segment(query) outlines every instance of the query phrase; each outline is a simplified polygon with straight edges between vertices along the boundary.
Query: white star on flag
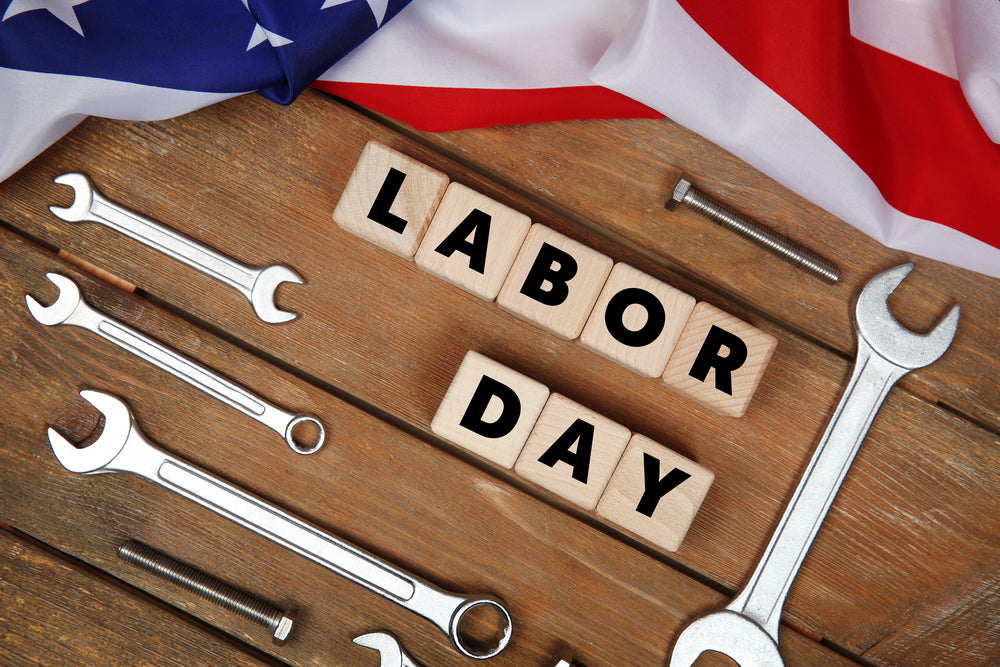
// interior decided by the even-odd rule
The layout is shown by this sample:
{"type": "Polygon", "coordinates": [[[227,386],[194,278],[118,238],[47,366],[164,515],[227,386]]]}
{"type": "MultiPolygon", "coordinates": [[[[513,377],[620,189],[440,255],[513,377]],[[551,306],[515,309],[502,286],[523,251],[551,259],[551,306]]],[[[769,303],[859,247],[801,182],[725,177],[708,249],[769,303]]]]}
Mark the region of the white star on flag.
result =
{"type": "MultiPolygon", "coordinates": [[[[258,23],[256,23],[252,34],[246,48],[247,52],[266,41],[273,47],[278,47],[293,43],[293,40],[289,39],[265,29],[258,23]]],[[[241,0],[248,11],[253,16],[248,4],[249,0],[241,0]]]]}
{"type": "MultiPolygon", "coordinates": [[[[388,0],[366,0],[373,14],[378,26],[381,26],[387,10],[388,0]]],[[[352,0],[325,0],[320,9],[321,10],[354,1],[352,0]]]]}
{"type": "Polygon", "coordinates": [[[9,18],[21,13],[38,10],[46,10],[79,34],[84,37],[83,31],[75,12],[74,7],[84,3],[89,0],[13,0],[5,12],[0,22],[5,21],[9,18]]]}

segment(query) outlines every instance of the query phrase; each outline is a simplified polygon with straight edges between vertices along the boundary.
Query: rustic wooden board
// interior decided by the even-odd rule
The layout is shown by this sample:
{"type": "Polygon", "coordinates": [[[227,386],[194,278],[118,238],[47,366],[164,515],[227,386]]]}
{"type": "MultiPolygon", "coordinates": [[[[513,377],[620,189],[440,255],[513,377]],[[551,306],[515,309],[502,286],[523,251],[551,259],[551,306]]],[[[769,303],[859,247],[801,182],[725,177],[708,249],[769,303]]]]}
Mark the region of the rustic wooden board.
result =
{"type": "MultiPolygon", "coordinates": [[[[511,646],[490,665],[543,665],[559,647],[570,646],[586,664],[660,665],[681,625],[692,615],[722,603],[720,594],[671,567],[462,460],[151,305],[148,301],[83,274],[29,242],[3,229],[0,233],[0,308],[6,315],[0,327],[8,344],[0,387],[9,407],[0,413],[0,426],[6,434],[0,478],[0,517],[31,536],[177,605],[189,604],[192,614],[289,664],[368,665],[374,656],[349,641],[358,634],[388,628],[401,637],[410,652],[430,666],[467,664],[426,621],[160,487],[126,474],[86,476],[69,473],[55,460],[43,434],[50,425],[75,441],[85,441],[100,426],[95,412],[75,395],[81,386],[126,395],[146,436],[177,456],[201,466],[319,526],[454,591],[495,593],[507,601],[518,626],[511,646]],[[294,455],[273,433],[85,331],[68,328],[46,329],[34,321],[22,305],[25,292],[44,298],[44,271],[64,271],[77,280],[93,305],[157,336],[211,366],[224,366],[232,378],[253,387],[265,385],[272,400],[316,413],[329,429],[330,441],[322,451],[307,457],[294,455]],[[207,603],[190,603],[191,595],[158,582],[115,557],[116,546],[132,536],[236,583],[251,582],[255,592],[278,603],[296,603],[303,610],[293,641],[276,649],[262,633],[246,633],[246,622],[207,603]]],[[[846,665],[849,661],[791,630],[784,634],[789,665],[846,665]]],[[[171,633],[170,618],[159,631],[171,633]]]]}
{"type": "MultiPolygon", "coordinates": [[[[109,269],[203,327],[172,334],[228,369],[243,364],[242,377],[304,408],[327,404],[329,392],[408,432],[450,472],[466,456],[430,435],[429,424],[463,355],[472,348],[543,383],[558,392],[716,471],[716,480],[682,547],[674,556],[631,540],[608,523],[480,461],[474,479],[497,495],[528,503],[530,517],[507,518],[533,537],[503,539],[532,553],[548,540],[581,540],[573,531],[539,534],[540,526],[587,526],[616,557],[631,552],[639,569],[681,566],[731,592],[748,577],[850,373],[849,305],[852,290],[899,258],[890,253],[852,258],[850,285],[798,289],[808,279],[769,267],[767,289],[735,276],[756,270],[720,239],[714,245],[728,269],[698,274],[670,244],[649,241],[664,225],[618,213],[625,222],[594,218],[604,205],[584,198],[584,186],[551,188],[558,161],[549,154],[565,139],[538,147],[548,158],[538,164],[524,159],[518,179],[489,137],[507,135],[515,145],[540,131],[536,127],[468,133],[484,139],[482,154],[455,135],[412,139],[313,93],[284,110],[247,97],[164,123],[117,123],[92,119],[0,188],[0,218],[16,229],[109,269]],[[416,266],[339,229],[329,217],[366,141],[379,140],[579,241],[736,315],[779,339],[777,351],[745,418],[721,418],[652,380],[646,380],[420,271],[416,266]],[[44,207],[68,202],[68,194],[50,181],[59,172],[82,169],[110,196],[255,265],[285,262],[305,277],[307,285],[281,287],[280,303],[301,317],[277,328],[260,325],[239,295],[95,225],[73,227],[52,217],[44,207]],[[278,362],[306,383],[259,379],[256,356],[278,362]],[[212,331],[249,351],[215,351],[202,340],[212,331]]],[[[958,272],[937,293],[922,263],[892,306],[914,328],[927,327],[955,293],[965,294],[959,339],[946,358],[983,375],[928,375],[891,395],[790,595],[786,617],[793,626],[884,665],[975,665],[1000,659],[1000,635],[995,626],[998,535],[996,433],[926,401],[927,387],[969,397],[964,409],[980,424],[995,424],[997,385],[977,382],[994,368],[996,333],[966,322],[984,322],[992,283],[958,272]],[[975,651],[963,639],[976,637],[975,651]]],[[[264,430],[260,445],[283,474],[322,478],[322,472],[291,470],[272,433],[264,430]]],[[[25,276],[19,258],[4,274],[44,290],[42,269],[25,276]]],[[[219,461],[217,469],[256,479],[245,458],[219,461]]],[[[633,150],[655,133],[639,121],[622,150],[633,150]]],[[[554,138],[577,130],[589,138],[591,123],[571,123],[552,130],[554,138]]],[[[597,121],[593,125],[622,140],[626,125],[597,121]]],[[[572,169],[601,174],[604,167],[587,161],[572,169]]],[[[659,625],[661,657],[673,633],[659,625]]],[[[572,615],[582,632],[594,627],[593,619],[572,615]]],[[[340,468],[363,481],[365,465],[340,468]]],[[[771,184],[772,196],[803,206],[771,184]]],[[[344,518],[344,530],[373,523],[344,518]]],[[[672,141],[702,144],[675,131],[672,141]]],[[[687,144],[669,149],[687,155],[687,144]]],[[[152,317],[147,307],[132,316],[152,317]]],[[[35,331],[23,348],[33,350],[35,331]]]]}
{"type": "Polygon", "coordinates": [[[110,667],[141,665],[171,667],[206,665],[260,666],[278,664],[264,656],[129,587],[124,586],[26,538],[0,526],[0,650],[0,662],[7,666],[30,665],[61,667],[73,665],[100,665],[110,667]]]}

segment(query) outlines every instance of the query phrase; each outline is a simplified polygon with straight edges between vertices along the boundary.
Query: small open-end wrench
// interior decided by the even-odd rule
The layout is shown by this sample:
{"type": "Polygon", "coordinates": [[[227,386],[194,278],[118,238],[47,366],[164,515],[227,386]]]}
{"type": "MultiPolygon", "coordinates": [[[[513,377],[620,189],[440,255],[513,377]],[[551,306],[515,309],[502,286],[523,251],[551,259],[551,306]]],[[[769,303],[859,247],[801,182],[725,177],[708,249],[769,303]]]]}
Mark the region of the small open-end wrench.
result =
{"type": "Polygon", "coordinates": [[[321,447],[325,438],[325,428],[314,416],[290,413],[268,402],[195,361],[93,308],[84,300],[78,286],[70,279],[60,274],[46,273],[47,278],[60,289],[56,302],[44,307],[29,294],[25,298],[29,312],[40,323],[47,326],[64,324],[77,326],[92,332],[160,368],[251,417],[283,436],[290,448],[298,454],[312,454],[321,447]],[[317,439],[311,443],[299,443],[292,432],[301,423],[312,423],[318,430],[317,439]]]}
{"type": "Polygon", "coordinates": [[[413,658],[408,655],[394,636],[385,632],[373,632],[355,638],[353,642],[361,646],[378,651],[380,659],[379,667],[422,667],[413,658]]]}
{"type": "Polygon", "coordinates": [[[79,394],[103,415],[105,426],[95,442],[82,448],[73,445],[51,427],[47,431],[50,444],[58,461],[71,472],[86,474],[129,472],[167,488],[317,563],[426,618],[442,631],[462,654],[472,658],[483,659],[495,656],[508,644],[511,634],[511,617],[502,602],[490,596],[472,597],[447,592],[303,521],[203,470],[165,452],[148,441],[139,429],[128,406],[119,398],[103,392],[84,390],[79,394]],[[463,620],[471,610],[486,606],[496,609],[503,618],[503,633],[496,646],[483,648],[469,645],[461,630],[463,620]]]}
{"type": "Polygon", "coordinates": [[[286,282],[301,284],[302,280],[294,271],[280,264],[262,268],[247,267],[220,253],[163,225],[101,197],[87,177],[80,173],[66,173],[55,178],[54,182],[72,187],[76,196],[70,207],[49,206],[50,211],[60,219],[71,222],[97,222],[126,235],[235,288],[249,300],[257,316],[266,323],[281,323],[294,319],[296,314],[277,309],[274,303],[274,294],[279,284],[286,282]]]}
{"type": "Polygon", "coordinates": [[[863,289],[856,304],[854,316],[857,337],[857,354],[853,374],[818,446],[765,552],[746,586],[727,607],[699,618],[686,627],[675,643],[669,667],[690,667],[701,653],[710,650],[726,654],[742,667],[780,667],[784,665],[778,647],[779,620],[787,593],[881,405],[894,384],[906,373],[933,363],[949,348],[957,330],[960,309],[957,303],[930,333],[922,335],[911,332],[898,323],[889,311],[887,299],[912,269],[912,264],[905,264],[876,275],[863,289]]]}

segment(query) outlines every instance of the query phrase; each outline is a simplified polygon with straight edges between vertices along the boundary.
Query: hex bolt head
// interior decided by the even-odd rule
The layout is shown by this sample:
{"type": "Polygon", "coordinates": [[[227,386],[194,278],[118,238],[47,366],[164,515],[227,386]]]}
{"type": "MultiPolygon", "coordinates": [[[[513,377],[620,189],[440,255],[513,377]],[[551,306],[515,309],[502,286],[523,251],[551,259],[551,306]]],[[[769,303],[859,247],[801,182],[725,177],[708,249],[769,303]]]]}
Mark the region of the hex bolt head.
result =
{"type": "Polygon", "coordinates": [[[684,200],[691,186],[691,182],[684,178],[680,178],[674,188],[671,198],[665,202],[665,208],[672,211],[677,209],[677,207],[684,203],[684,200]]]}
{"type": "Polygon", "coordinates": [[[298,616],[298,611],[290,606],[285,611],[282,616],[278,621],[274,628],[273,639],[275,645],[282,646],[286,643],[296,621],[298,616]]]}

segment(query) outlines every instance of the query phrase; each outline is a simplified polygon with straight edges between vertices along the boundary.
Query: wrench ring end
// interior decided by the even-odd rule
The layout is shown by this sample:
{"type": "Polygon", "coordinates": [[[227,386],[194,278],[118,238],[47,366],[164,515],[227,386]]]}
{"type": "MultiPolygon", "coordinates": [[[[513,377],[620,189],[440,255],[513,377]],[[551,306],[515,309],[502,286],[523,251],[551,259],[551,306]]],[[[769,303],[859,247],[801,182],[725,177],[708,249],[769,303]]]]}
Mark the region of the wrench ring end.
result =
{"type": "Polygon", "coordinates": [[[449,631],[449,638],[454,646],[464,655],[470,658],[479,660],[491,658],[497,655],[507,646],[512,635],[513,625],[511,615],[502,602],[498,599],[491,597],[484,597],[467,600],[455,610],[451,620],[449,631]],[[467,615],[474,609],[485,606],[494,608],[499,611],[503,621],[503,633],[495,646],[481,650],[477,650],[467,645],[463,640],[460,626],[467,615]]]}
{"type": "Polygon", "coordinates": [[[324,443],[325,439],[325,429],[322,424],[317,418],[310,415],[297,415],[289,421],[285,433],[285,439],[290,448],[296,453],[306,455],[314,453],[320,449],[324,443]],[[293,432],[296,426],[303,423],[311,423],[315,425],[318,430],[318,434],[314,443],[306,445],[301,444],[295,440],[293,432]]]}

